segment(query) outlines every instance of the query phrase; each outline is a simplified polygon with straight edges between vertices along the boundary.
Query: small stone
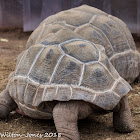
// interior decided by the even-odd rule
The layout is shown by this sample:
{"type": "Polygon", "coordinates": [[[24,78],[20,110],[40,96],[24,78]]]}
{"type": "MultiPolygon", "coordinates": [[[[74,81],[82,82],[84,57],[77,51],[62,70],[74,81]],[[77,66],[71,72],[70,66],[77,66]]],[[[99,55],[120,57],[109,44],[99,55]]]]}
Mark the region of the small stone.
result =
{"type": "Polygon", "coordinates": [[[10,112],[10,114],[15,114],[16,112],[17,111],[14,111],[10,112]]]}
{"type": "Polygon", "coordinates": [[[104,140],[111,140],[111,138],[107,138],[104,140]]]}
{"type": "Polygon", "coordinates": [[[24,46],[19,45],[19,48],[23,48],[24,46]]]}
{"type": "Polygon", "coordinates": [[[9,40],[5,38],[0,38],[0,41],[3,42],[8,42],[9,40]]]}

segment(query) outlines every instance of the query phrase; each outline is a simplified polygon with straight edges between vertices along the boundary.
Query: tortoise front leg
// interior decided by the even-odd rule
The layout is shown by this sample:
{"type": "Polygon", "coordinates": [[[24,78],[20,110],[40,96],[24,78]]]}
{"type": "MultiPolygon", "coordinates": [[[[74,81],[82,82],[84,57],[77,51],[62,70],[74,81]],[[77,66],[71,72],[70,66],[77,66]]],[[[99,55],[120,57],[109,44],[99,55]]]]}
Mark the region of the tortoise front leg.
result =
{"type": "Polygon", "coordinates": [[[0,119],[6,119],[11,111],[15,109],[16,109],[17,106],[13,99],[10,97],[8,89],[3,90],[0,94],[0,119]]]}
{"type": "Polygon", "coordinates": [[[126,96],[124,96],[121,100],[120,102],[114,110],[113,115],[113,125],[116,130],[120,132],[128,133],[133,131],[134,129],[133,120],[132,122],[131,112],[128,104],[128,100],[126,96]]]}

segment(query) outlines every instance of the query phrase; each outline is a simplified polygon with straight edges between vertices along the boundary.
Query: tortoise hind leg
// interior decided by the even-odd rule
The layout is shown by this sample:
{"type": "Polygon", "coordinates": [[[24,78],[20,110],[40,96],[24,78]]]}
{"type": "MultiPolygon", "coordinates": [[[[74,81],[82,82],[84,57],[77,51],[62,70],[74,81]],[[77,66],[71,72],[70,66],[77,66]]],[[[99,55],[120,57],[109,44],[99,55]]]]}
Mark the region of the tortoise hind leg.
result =
{"type": "Polygon", "coordinates": [[[16,109],[17,106],[13,99],[10,97],[8,89],[3,90],[0,94],[0,119],[6,119],[9,114],[12,110],[16,109]]]}
{"type": "Polygon", "coordinates": [[[79,135],[77,126],[78,114],[78,106],[77,106],[70,102],[69,103],[67,102],[61,102],[59,103],[54,107],[53,112],[53,116],[56,128],[58,133],[61,133],[61,137],[57,139],[60,140],[79,140],[79,135]]]}
{"type": "Polygon", "coordinates": [[[134,129],[133,120],[132,122],[131,112],[128,104],[128,100],[126,96],[124,96],[121,100],[117,107],[115,109],[113,113],[113,125],[116,130],[120,132],[127,133],[132,132],[134,129]]]}
{"type": "Polygon", "coordinates": [[[56,128],[58,133],[61,133],[61,137],[57,139],[59,140],[80,140],[79,135],[77,123],[78,119],[82,119],[87,117],[91,114],[92,110],[90,106],[84,102],[76,101],[70,101],[66,102],[60,102],[57,104],[56,105],[53,110],[53,116],[56,128]]]}

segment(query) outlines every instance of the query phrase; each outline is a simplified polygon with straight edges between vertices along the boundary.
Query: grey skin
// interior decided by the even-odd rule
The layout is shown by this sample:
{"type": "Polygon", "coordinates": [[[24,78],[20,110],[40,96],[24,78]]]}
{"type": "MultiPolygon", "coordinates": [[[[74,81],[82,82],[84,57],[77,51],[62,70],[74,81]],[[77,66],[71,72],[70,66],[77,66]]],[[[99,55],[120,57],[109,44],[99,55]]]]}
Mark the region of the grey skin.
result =
{"type": "MultiPolygon", "coordinates": [[[[80,139],[78,130],[77,123],[78,119],[83,119],[89,117],[92,113],[92,115],[96,114],[101,111],[102,113],[104,110],[94,105],[91,105],[91,104],[84,101],[70,101],[68,102],[58,102],[53,109],[53,117],[57,131],[59,134],[60,132],[62,136],[57,140],[78,140],[80,139]]],[[[133,121],[132,120],[130,108],[129,108],[127,96],[124,96],[116,107],[112,110],[113,114],[113,128],[119,132],[126,133],[132,132],[134,129],[133,121]]],[[[10,96],[7,88],[0,94],[0,118],[2,119],[6,119],[11,111],[16,109],[17,107],[16,103],[14,101],[10,96]]]]}

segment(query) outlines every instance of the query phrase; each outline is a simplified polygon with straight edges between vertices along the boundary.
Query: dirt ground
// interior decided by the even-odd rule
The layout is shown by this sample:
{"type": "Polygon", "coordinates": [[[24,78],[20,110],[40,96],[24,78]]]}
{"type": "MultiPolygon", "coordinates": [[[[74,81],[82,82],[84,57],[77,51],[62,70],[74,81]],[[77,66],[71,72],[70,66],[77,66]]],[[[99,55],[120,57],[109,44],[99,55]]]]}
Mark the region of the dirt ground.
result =
{"type": "MultiPolygon", "coordinates": [[[[132,85],[133,89],[129,95],[129,101],[131,108],[132,113],[135,126],[135,131],[131,133],[125,134],[121,134],[114,131],[112,123],[112,113],[106,115],[91,117],[87,119],[83,120],[80,120],[78,123],[81,139],[82,140],[136,140],[140,140],[140,83],[137,83],[132,85]]],[[[16,30],[8,30],[0,31],[0,39],[3,38],[0,41],[0,92],[5,88],[7,81],[8,75],[14,70],[16,62],[16,59],[19,53],[23,51],[25,49],[25,45],[30,33],[24,33],[20,30],[18,29],[14,29],[16,30]]],[[[54,124],[53,120],[37,120],[22,116],[14,112],[12,112],[9,117],[8,122],[6,122],[2,120],[0,122],[0,136],[1,138],[1,134],[5,133],[10,134],[23,134],[28,135],[28,139],[27,137],[23,137],[9,138],[7,137],[2,139],[16,139],[20,140],[33,139],[41,139],[33,137],[35,136],[29,137],[28,133],[29,134],[37,134],[45,134],[47,131],[51,137],[51,133],[56,133],[55,125],[54,124]]],[[[140,52],[140,39],[139,41],[137,37],[136,41],[137,47],[140,52]]],[[[41,138],[44,139],[51,139],[55,140],[57,138],[41,138]]]]}

